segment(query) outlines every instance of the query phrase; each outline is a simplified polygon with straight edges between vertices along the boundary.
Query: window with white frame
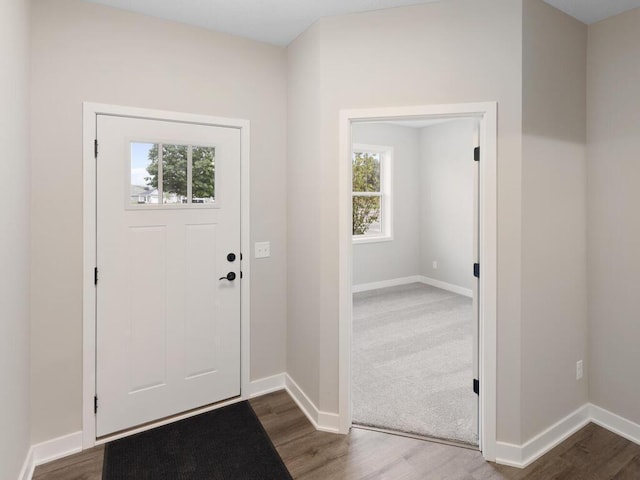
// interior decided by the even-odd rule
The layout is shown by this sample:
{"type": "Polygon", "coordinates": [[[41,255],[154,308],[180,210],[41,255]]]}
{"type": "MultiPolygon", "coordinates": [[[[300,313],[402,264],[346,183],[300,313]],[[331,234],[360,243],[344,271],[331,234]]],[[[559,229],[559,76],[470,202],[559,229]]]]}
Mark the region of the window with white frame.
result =
{"type": "Polygon", "coordinates": [[[393,148],[385,146],[354,144],[352,148],[352,227],[353,241],[358,243],[392,240],[391,175],[393,148]]]}
{"type": "Polygon", "coordinates": [[[130,143],[130,170],[131,178],[128,206],[133,208],[142,207],[169,207],[173,208],[180,207],[188,208],[195,206],[202,207],[212,206],[215,202],[215,146],[206,146],[154,143],[134,141],[130,143]]]}

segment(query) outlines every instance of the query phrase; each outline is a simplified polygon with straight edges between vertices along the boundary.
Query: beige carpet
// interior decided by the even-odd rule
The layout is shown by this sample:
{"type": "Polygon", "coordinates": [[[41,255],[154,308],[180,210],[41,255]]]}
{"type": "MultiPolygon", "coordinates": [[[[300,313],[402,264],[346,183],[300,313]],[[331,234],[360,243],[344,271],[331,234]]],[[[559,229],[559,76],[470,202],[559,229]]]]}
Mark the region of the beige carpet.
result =
{"type": "Polygon", "coordinates": [[[433,287],[419,283],[353,294],[354,309],[352,361],[353,423],[477,445],[477,398],[472,389],[472,302],[469,298],[433,287]]]}

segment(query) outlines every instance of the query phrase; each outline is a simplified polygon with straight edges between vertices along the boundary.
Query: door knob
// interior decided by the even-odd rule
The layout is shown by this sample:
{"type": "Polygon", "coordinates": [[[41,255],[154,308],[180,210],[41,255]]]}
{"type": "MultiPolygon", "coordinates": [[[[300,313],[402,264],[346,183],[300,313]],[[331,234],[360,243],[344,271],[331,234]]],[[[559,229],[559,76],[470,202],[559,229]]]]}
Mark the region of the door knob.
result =
{"type": "Polygon", "coordinates": [[[233,272],[229,272],[226,276],[220,277],[219,281],[220,280],[226,280],[231,281],[235,280],[236,276],[237,275],[233,272]]]}

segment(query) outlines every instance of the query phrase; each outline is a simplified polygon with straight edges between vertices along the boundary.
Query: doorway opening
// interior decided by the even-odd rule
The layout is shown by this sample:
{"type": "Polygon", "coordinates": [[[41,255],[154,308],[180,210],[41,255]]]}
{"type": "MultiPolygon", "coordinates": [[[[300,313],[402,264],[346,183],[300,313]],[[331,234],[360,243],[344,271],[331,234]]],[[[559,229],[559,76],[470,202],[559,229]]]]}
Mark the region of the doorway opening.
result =
{"type": "Polygon", "coordinates": [[[419,436],[480,448],[485,458],[492,460],[495,448],[495,387],[496,223],[496,103],[485,103],[341,111],[340,364],[340,431],[347,432],[353,425],[419,436]]]}
{"type": "Polygon", "coordinates": [[[352,396],[353,424],[361,427],[382,429],[472,446],[478,446],[478,396],[473,390],[473,379],[477,378],[477,283],[472,266],[477,260],[477,163],[473,156],[478,143],[479,118],[470,117],[359,122],[352,124],[352,178],[353,273],[352,396]]]}

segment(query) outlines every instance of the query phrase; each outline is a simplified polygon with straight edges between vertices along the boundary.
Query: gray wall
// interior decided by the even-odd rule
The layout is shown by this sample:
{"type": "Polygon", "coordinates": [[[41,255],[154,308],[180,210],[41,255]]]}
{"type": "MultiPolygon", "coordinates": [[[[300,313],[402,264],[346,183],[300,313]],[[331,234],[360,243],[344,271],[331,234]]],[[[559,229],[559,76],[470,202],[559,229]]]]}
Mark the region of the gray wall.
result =
{"type": "Polygon", "coordinates": [[[521,333],[522,367],[522,440],[531,438],[587,402],[587,380],[576,381],[576,361],[587,359],[586,299],[586,168],[585,148],[586,90],[586,25],[538,0],[525,0],[523,20],[523,151],[522,164],[522,329],[521,333]]]}
{"type": "Polygon", "coordinates": [[[28,127],[29,83],[29,2],[21,0],[9,0],[0,2],[0,143],[3,147],[0,163],[3,181],[0,197],[2,207],[0,213],[0,266],[2,273],[0,279],[0,479],[17,479],[30,444],[29,435],[30,422],[29,407],[29,244],[30,240],[29,217],[29,131],[28,127]]]}
{"type": "Polygon", "coordinates": [[[473,151],[476,120],[464,119],[421,128],[375,123],[355,123],[352,130],[352,143],[394,146],[393,175],[393,240],[371,243],[353,243],[353,284],[357,285],[420,275],[468,289],[472,288],[473,277],[471,267],[473,260],[473,151]],[[432,260],[438,260],[438,269],[432,269],[432,260]]]}
{"type": "Polygon", "coordinates": [[[285,371],[286,279],[286,55],[284,49],[173,22],[165,21],[77,0],[36,0],[33,4],[32,144],[33,148],[32,207],[32,413],[33,417],[32,442],[39,442],[81,429],[82,341],[82,101],[88,101],[249,119],[251,123],[251,241],[271,240],[271,258],[252,261],[251,296],[251,379],[256,379],[285,371]]]}
{"type": "Polygon", "coordinates": [[[499,170],[498,240],[500,252],[498,268],[498,364],[499,440],[520,444],[520,305],[521,251],[520,189],[522,96],[522,3],[509,0],[454,0],[425,5],[321,19],[288,48],[289,69],[288,174],[288,275],[287,371],[321,411],[338,411],[338,154],[339,110],[345,108],[452,103],[495,100],[500,104],[498,132],[499,170]],[[363,82],[361,72],[376,72],[363,82]],[[381,24],[385,33],[380,35],[381,24]]]}
{"type": "Polygon", "coordinates": [[[473,263],[474,193],[474,168],[473,152],[477,121],[472,119],[463,119],[443,123],[423,128],[420,132],[421,225],[421,248],[420,253],[421,275],[471,290],[474,280],[472,267],[473,263]],[[437,270],[432,267],[433,260],[437,261],[437,270]]]}
{"type": "Polygon", "coordinates": [[[420,274],[420,169],[419,130],[414,128],[387,124],[359,123],[352,126],[352,144],[358,144],[393,146],[394,150],[392,166],[393,171],[392,178],[393,240],[373,243],[353,243],[353,281],[354,285],[412,276],[420,274]]]}
{"type": "Polygon", "coordinates": [[[318,162],[323,148],[318,133],[323,127],[321,123],[322,104],[319,96],[321,75],[321,31],[317,21],[287,48],[288,87],[287,92],[287,176],[287,295],[310,291],[316,293],[303,296],[303,301],[287,301],[287,372],[301,387],[308,396],[316,402],[320,395],[320,362],[321,356],[319,339],[321,319],[327,316],[323,299],[327,286],[322,280],[320,274],[326,253],[326,242],[322,242],[325,219],[317,207],[318,203],[330,198],[331,193],[323,190],[321,170],[326,166],[318,162]]]}
{"type": "MultiPolygon", "coordinates": [[[[305,153],[305,160],[289,170],[289,182],[300,183],[310,178],[323,194],[305,203],[305,211],[289,210],[289,292],[288,345],[305,344],[311,348],[288,350],[287,364],[294,378],[321,411],[338,411],[338,112],[343,108],[451,103],[491,100],[498,101],[498,336],[497,421],[498,441],[521,444],[583,404],[586,399],[585,382],[575,381],[575,362],[585,355],[586,319],[584,287],[585,228],[584,199],[584,25],[537,0],[476,2],[468,0],[451,1],[320,20],[289,49],[289,78],[293,83],[314,73],[322,76],[305,90],[316,102],[311,109],[298,103],[298,92],[290,92],[289,109],[307,122],[290,122],[289,137],[312,136],[313,152],[298,142],[289,143],[290,163],[305,153]],[[306,216],[316,221],[314,258],[303,255],[307,249],[306,216]],[[554,49],[545,36],[567,43],[554,49]],[[376,71],[362,83],[362,71],[376,71]],[[310,315],[304,315],[304,308],[319,307],[310,315]],[[385,26],[385,35],[377,35],[380,24],[385,26]],[[523,69],[530,78],[523,82],[523,69]]],[[[308,200],[297,191],[289,190],[290,204],[308,200]]]]}
{"type": "Polygon", "coordinates": [[[588,35],[588,218],[589,224],[588,271],[590,354],[589,358],[590,380],[589,390],[591,402],[635,422],[640,424],[640,384],[638,380],[638,367],[640,363],[640,316],[638,304],[638,295],[640,291],[640,189],[638,183],[640,176],[640,96],[637,91],[640,80],[640,8],[589,26],[588,35]]]}

